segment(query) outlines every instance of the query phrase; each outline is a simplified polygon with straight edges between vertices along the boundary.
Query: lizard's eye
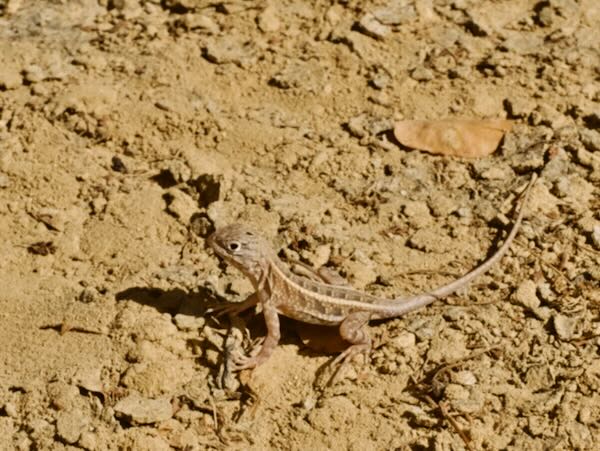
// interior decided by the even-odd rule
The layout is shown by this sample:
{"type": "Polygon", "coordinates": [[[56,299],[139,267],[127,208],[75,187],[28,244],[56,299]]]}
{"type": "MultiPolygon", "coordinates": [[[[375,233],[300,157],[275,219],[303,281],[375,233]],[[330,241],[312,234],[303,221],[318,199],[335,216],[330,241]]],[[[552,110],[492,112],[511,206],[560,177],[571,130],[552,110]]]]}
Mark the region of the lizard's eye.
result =
{"type": "Polygon", "coordinates": [[[231,242],[228,247],[231,251],[235,251],[239,250],[240,246],[240,244],[236,242],[231,242]]]}

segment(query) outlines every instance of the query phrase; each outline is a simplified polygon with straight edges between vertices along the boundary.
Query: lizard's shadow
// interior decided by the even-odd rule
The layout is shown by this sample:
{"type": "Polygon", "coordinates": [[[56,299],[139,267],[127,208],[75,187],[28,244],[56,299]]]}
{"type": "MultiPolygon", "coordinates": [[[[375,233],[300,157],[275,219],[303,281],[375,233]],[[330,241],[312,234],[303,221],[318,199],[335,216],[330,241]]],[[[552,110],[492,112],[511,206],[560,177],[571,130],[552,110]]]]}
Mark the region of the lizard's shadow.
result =
{"type": "MultiPolygon", "coordinates": [[[[151,307],[162,313],[166,313],[174,317],[179,314],[206,318],[206,325],[224,332],[228,330],[230,326],[227,316],[218,319],[206,311],[212,306],[224,303],[223,299],[219,299],[212,291],[199,286],[196,291],[189,292],[179,288],[165,290],[159,288],[144,286],[137,286],[128,288],[115,294],[117,302],[132,301],[142,305],[151,307]]],[[[349,344],[341,345],[344,341],[339,337],[338,327],[316,326],[310,325],[281,316],[281,337],[280,344],[292,344],[298,347],[298,354],[306,356],[327,356],[331,358],[318,370],[319,374],[327,369],[331,360],[349,344]]],[[[251,309],[240,314],[252,338],[265,336],[267,332],[262,313],[256,313],[251,309]]],[[[202,337],[202,331],[198,329],[198,337],[190,340],[197,344],[208,345],[202,337]]]]}
{"type": "Polygon", "coordinates": [[[210,290],[200,287],[195,291],[188,292],[180,288],[176,288],[167,290],[151,287],[130,287],[116,294],[116,301],[123,301],[130,300],[137,303],[155,308],[159,313],[168,313],[173,316],[179,313],[194,316],[205,316],[208,307],[218,301],[210,290]]]}
{"type": "MultiPolygon", "coordinates": [[[[217,321],[214,316],[207,312],[209,308],[218,305],[222,305],[224,301],[218,297],[210,290],[200,287],[195,291],[190,292],[177,288],[167,290],[151,287],[130,287],[116,294],[116,301],[133,301],[139,304],[152,307],[161,313],[167,313],[173,317],[178,314],[183,314],[198,317],[205,317],[209,326],[221,329],[228,329],[229,323],[226,316],[217,321]]],[[[253,314],[252,309],[241,314],[252,336],[255,337],[267,334],[262,313],[253,314]]],[[[284,333],[290,327],[282,327],[282,343],[296,343],[300,341],[293,332],[284,333]]],[[[286,318],[282,318],[282,322],[293,321],[286,318]]]]}
{"type": "MultiPolygon", "coordinates": [[[[167,313],[173,317],[178,314],[182,314],[197,317],[205,317],[207,325],[216,329],[227,330],[230,326],[227,316],[218,319],[206,311],[212,306],[221,305],[224,301],[218,297],[210,290],[199,286],[196,291],[188,292],[179,288],[166,290],[153,287],[143,287],[139,286],[128,288],[116,294],[116,300],[120,302],[129,300],[139,304],[152,307],[161,313],[167,313]]],[[[262,313],[253,314],[251,310],[241,314],[252,338],[266,335],[266,329],[262,313]]],[[[282,331],[281,343],[292,343],[301,345],[298,335],[291,331],[285,332],[291,328],[283,326],[282,331]]],[[[283,322],[287,322],[288,318],[282,318],[283,322]]]]}

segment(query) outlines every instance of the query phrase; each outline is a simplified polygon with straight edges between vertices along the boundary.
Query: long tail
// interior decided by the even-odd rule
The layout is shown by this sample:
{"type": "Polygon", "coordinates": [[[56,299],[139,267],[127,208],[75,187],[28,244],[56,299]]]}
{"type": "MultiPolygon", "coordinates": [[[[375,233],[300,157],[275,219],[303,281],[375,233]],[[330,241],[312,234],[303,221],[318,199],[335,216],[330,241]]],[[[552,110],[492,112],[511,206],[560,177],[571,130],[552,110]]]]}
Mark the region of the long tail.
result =
{"type": "Polygon", "coordinates": [[[479,266],[460,278],[446,285],[437,288],[430,292],[410,297],[402,298],[397,298],[390,302],[387,312],[377,315],[379,319],[396,317],[417,309],[421,308],[439,299],[447,296],[466,285],[473,280],[486,272],[503,257],[511,245],[520,228],[526,204],[527,204],[531,188],[537,179],[537,174],[534,173],[524,193],[524,197],[521,203],[517,217],[508,236],[500,248],[486,261],[479,266]]]}

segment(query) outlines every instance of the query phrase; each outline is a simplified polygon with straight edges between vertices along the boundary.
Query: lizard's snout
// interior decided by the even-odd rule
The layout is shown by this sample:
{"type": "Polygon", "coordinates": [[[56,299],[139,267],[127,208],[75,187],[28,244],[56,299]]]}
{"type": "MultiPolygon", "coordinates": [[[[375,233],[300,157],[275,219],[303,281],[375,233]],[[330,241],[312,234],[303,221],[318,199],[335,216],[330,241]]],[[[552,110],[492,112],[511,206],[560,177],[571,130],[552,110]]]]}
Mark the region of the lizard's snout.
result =
{"type": "Polygon", "coordinates": [[[206,247],[213,250],[213,252],[216,248],[216,233],[213,233],[209,235],[206,240],[206,247]]]}

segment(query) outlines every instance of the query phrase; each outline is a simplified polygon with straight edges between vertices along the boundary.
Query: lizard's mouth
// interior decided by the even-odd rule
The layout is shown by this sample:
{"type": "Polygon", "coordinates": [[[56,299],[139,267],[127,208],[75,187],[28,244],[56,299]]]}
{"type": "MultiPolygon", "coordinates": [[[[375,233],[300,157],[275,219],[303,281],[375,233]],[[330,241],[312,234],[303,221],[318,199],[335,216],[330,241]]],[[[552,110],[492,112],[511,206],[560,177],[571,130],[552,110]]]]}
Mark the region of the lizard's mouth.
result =
{"type": "Polygon", "coordinates": [[[214,237],[214,233],[211,233],[206,240],[206,243],[210,248],[214,248],[215,241],[214,237]]]}
{"type": "Polygon", "coordinates": [[[237,266],[235,261],[229,253],[219,242],[216,236],[216,233],[212,233],[207,239],[206,243],[209,248],[212,249],[215,254],[226,262],[233,264],[237,266]]]}
{"type": "Polygon", "coordinates": [[[224,250],[220,247],[216,239],[215,234],[215,232],[208,237],[206,241],[207,247],[211,249],[219,256],[225,258],[225,254],[224,250]]]}

